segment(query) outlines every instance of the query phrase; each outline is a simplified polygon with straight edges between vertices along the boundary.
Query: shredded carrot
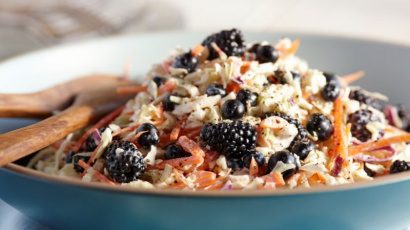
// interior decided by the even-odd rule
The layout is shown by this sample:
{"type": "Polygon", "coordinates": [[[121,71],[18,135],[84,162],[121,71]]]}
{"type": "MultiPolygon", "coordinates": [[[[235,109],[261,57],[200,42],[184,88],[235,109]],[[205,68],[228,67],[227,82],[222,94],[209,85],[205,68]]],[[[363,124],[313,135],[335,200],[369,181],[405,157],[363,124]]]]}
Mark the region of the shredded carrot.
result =
{"type": "MultiPolygon", "coordinates": [[[[94,170],[93,175],[94,176],[99,180],[102,182],[108,183],[108,184],[112,185],[116,185],[116,183],[112,181],[102,174],[96,170],[94,170]]],[[[86,171],[92,167],[86,163],[82,160],[81,159],[78,161],[78,165],[84,169],[86,171]]]]}
{"type": "Polygon", "coordinates": [[[328,166],[329,169],[333,168],[335,164],[335,159],[340,156],[342,159],[346,159],[347,155],[348,155],[347,150],[347,135],[348,135],[344,122],[344,111],[342,97],[340,94],[339,97],[335,100],[334,105],[333,118],[334,116],[334,131],[333,135],[331,139],[332,142],[328,151],[328,155],[331,159],[328,166]]]}
{"type": "Polygon", "coordinates": [[[192,48],[191,54],[195,57],[200,56],[204,50],[206,48],[200,44],[198,44],[198,46],[197,44],[193,50],[192,48]]]}
{"type": "Polygon", "coordinates": [[[135,130],[136,129],[141,125],[139,124],[134,124],[134,125],[126,127],[117,131],[112,134],[113,138],[114,137],[123,133],[135,130]]]}
{"type": "Polygon", "coordinates": [[[370,151],[389,146],[392,144],[397,143],[406,142],[410,142],[410,133],[406,133],[408,134],[404,134],[387,138],[380,139],[375,141],[368,142],[361,144],[349,147],[349,155],[355,155],[359,153],[369,152],[370,151]]]}
{"type": "Polygon", "coordinates": [[[286,51],[285,55],[288,56],[296,54],[296,53],[298,50],[300,46],[300,42],[301,43],[300,39],[294,39],[296,40],[292,41],[291,47],[287,50],[286,51]]]}
{"type": "Polygon", "coordinates": [[[255,159],[254,160],[254,156],[253,158],[252,156],[249,168],[249,172],[250,176],[257,176],[259,171],[258,165],[255,159]]]}
{"type": "Polygon", "coordinates": [[[396,127],[390,125],[386,125],[385,129],[383,130],[386,132],[387,132],[400,135],[405,134],[407,134],[407,132],[403,130],[396,127]]]}
{"type": "Polygon", "coordinates": [[[147,87],[143,85],[138,85],[134,86],[121,86],[117,88],[117,93],[120,94],[135,94],[146,91],[147,89],[147,87]]]}
{"type": "Polygon", "coordinates": [[[347,86],[352,83],[364,77],[365,73],[364,71],[358,71],[353,73],[345,75],[340,78],[340,83],[341,81],[342,85],[347,86]]]}
{"type": "Polygon", "coordinates": [[[165,84],[161,85],[158,90],[159,95],[161,95],[165,93],[169,93],[173,90],[174,90],[176,86],[176,82],[171,80],[168,80],[165,84]]]}
{"type": "Polygon", "coordinates": [[[75,149],[76,152],[80,149],[88,137],[96,130],[97,130],[102,127],[106,126],[110,123],[121,114],[124,109],[124,106],[122,106],[118,108],[104,117],[100,120],[83,134],[79,140],[76,148],[75,149]]]}
{"type": "Polygon", "coordinates": [[[168,164],[175,168],[180,169],[181,169],[185,166],[190,165],[198,165],[203,163],[203,159],[202,157],[194,156],[189,156],[191,157],[187,157],[177,158],[173,159],[165,160],[155,165],[146,167],[148,170],[155,169],[164,169],[166,164],[168,164]]]}
{"type": "Polygon", "coordinates": [[[236,93],[239,92],[240,88],[239,84],[233,81],[231,81],[227,84],[226,91],[227,89],[227,93],[234,92],[236,93]]]}
{"type": "Polygon", "coordinates": [[[176,125],[172,130],[170,134],[170,138],[169,138],[171,142],[176,141],[178,139],[181,129],[180,125],[176,125]]]}
{"type": "Polygon", "coordinates": [[[197,171],[192,174],[196,177],[195,183],[199,189],[207,187],[215,183],[216,179],[216,174],[212,172],[208,171],[197,171]]]}
{"type": "Polygon", "coordinates": [[[218,177],[220,178],[217,178],[213,184],[203,189],[206,190],[212,191],[214,190],[218,190],[222,189],[223,185],[224,187],[225,182],[225,178],[224,178],[218,177]]]}
{"type": "Polygon", "coordinates": [[[177,142],[185,151],[186,151],[192,154],[192,156],[195,156],[203,158],[205,154],[204,152],[199,145],[194,141],[185,136],[180,136],[177,142]]]}
{"type": "Polygon", "coordinates": [[[186,188],[187,186],[183,183],[179,182],[174,184],[173,184],[168,187],[170,189],[176,189],[180,190],[186,188]]]}
{"type": "Polygon", "coordinates": [[[247,72],[249,70],[251,63],[250,61],[244,61],[240,69],[241,74],[243,74],[247,72]]]}
{"type": "Polygon", "coordinates": [[[268,174],[262,177],[261,178],[266,182],[264,183],[270,182],[274,182],[277,187],[286,185],[285,184],[285,182],[281,173],[277,172],[272,172],[268,174]]]}

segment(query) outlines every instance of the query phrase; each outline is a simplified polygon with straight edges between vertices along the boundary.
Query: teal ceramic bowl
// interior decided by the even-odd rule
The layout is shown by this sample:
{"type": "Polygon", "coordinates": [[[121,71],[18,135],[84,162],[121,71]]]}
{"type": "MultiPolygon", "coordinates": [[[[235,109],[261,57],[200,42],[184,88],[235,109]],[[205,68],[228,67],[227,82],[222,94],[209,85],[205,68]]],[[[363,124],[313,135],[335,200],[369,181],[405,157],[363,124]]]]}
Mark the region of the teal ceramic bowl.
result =
{"type": "MultiPolygon", "coordinates": [[[[371,182],[362,182],[351,185],[294,190],[241,192],[218,192],[152,191],[140,190],[96,184],[88,184],[73,180],[49,176],[15,164],[10,164],[0,170],[0,198],[30,217],[54,229],[269,229],[404,229],[410,226],[410,173],[406,173],[378,178],[371,182]]],[[[26,92],[38,90],[73,77],[95,72],[112,73],[121,73],[125,63],[130,63],[132,75],[142,76],[152,64],[164,58],[174,46],[191,47],[202,40],[208,33],[167,32],[163,33],[117,37],[54,48],[21,56],[0,64],[0,92],[26,92]]],[[[369,89],[384,92],[394,101],[408,103],[410,79],[406,76],[410,71],[410,48],[402,45],[390,44],[374,41],[318,35],[278,33],[245,33],[247,40],[262,40],[275,41],[283,35],[301,39],[303,43],[298,54],[308,60],[311,66],[343,74],[359,70],[365,70],[368,76],[359,83],[369,89]]],[[[0,133],[34,121],[10,119],[2,119],[0,123],[0,133]]]]}

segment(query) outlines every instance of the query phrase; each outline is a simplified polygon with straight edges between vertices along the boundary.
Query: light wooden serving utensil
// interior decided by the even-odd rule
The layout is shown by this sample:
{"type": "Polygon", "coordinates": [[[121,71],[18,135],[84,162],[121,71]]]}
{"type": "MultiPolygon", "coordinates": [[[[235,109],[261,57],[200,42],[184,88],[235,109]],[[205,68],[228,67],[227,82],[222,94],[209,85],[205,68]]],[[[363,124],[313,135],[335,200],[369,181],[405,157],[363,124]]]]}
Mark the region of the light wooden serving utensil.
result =
{"type": "MultiPolygon", "coordinates": [[[[37,151],[52,144],[73,132],[88,125],[91,121],[100,117],[122,105],[133,96],[129,94],[123,95],[117,94],[116,90],[118,86],[130,85],[130,82],[117,80],[111,82],[103,87],[100,85],[97,89],[95,86],[87,88],[88,90],[75,95],[74,102],[66,109],[60,113],[30,126],[25,127],[0,135],[0,166],[3,166],[14,161],[37,151]]],[[[20,110],[19,114],[46,114],[43,112],[59,103],[56,103],[50,107],[41,107],[37,110],[31,110],[27,113],[24,109],[20,110]]],[[[50,89],[50,91],[65,91],[58,86],[57,89],[50,89]]],[[[57,98],[59,94],[50,94],[57,98]]],[[[49,98],[51,101],[56,99],[49,98]]]]}
{"type": "Polygon", "coordinates": [[[51,116],[55,111],[64,109],[72,103],[76,95],[93,88],[99,88],[117,84],[124,81],[124,80],[118,77],[111,75],[96,74],[82,77],[69,81],[35,93],[13,94],[8,94],[0,93],[0,117],[11,117],[34,118],[43,118],[51,116]]]}

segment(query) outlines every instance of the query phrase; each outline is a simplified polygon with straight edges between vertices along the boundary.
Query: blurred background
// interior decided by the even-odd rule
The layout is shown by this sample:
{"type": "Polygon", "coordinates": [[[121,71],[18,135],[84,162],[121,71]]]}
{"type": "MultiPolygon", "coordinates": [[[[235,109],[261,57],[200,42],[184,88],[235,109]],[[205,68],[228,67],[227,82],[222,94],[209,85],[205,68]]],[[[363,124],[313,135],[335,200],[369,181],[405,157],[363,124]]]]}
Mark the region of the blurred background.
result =
{"type": "MultiPolygon", "coordinates": [[[[0,0],[0,61],[22,53],[51,46],[95,38],[127,33],[140,33],[165,30],[196,30],[217,31],[222,29],[236,27],[246,31],[291,31],[337,35],[364,38],[394,42],[410,45],[410,0],[247,0],[209,0],[205,1],[193,0],[0,0]]],[[[0,229],[46,229],[28,219],[0,200],[0,229]]]]}
{"type": "Polygon", "coordinates": [[[410,43],[410,28],[407,24],[410,20],[410,0],[346,0],[342,1],[322,0],[209,0],[205,1],[193,0],[44,0],[0,0],[0,59],[32,50],[63,43],[122,33],[141,33],[147,31],[172,30],[182,29],[195,30],[219,30],[223,28],[236,27],[246,30],[272,31],[279,30],[321,33],[360,37],[405,43],[410,43]]]}

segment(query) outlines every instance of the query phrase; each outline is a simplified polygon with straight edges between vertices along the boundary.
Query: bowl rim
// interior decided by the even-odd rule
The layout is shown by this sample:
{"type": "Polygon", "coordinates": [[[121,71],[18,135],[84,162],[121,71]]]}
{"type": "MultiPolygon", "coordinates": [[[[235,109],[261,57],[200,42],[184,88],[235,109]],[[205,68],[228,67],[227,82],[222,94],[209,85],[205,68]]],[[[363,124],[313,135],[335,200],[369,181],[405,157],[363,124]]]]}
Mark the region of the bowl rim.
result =
{"type": "MultiPolygon", "coordinates": [[[[392,175],[387,175],[375,178],[370,181],[360,181],[353,183],[333,186],[325,185],[308,188],[299,188],[295,189],[283,188],[272,190],[249,190],[245,191],[241,190],[223,191],[199,191],[166,189],[151,189],[135,188],[128,186],[114,186],[96,182],[94,183],[84,182],[78,179],[51,175],[13,163],[0,168],[20,176],[24,176],[34,180],[40,180],[46,182],[80,187],[90,189],[120,193],[163,196],[206,197],[270,197],[302,195],[347,191],[361,189],[376,187],[410,180],[410,171],[392,175]]],[[[37,50],[8,58],[0,63],[2,65],[42,53],[52,51],[56,52],[80,45],[85,45],[100,42],[108,42],[129,37],[134,37],[174,35],[180,33],[205,33],[208,31],[182,30],[171,30],[167,31],[161,31],[138,34],[127,34],[110,36],[65,44],[37,50]]],[[[319,37],[330,39],[339,39],[363,42],[380,43],[386,45],[410,48],[410,44],[394,41],[389,41],[382,39],[357,37],[349,35],[344,35],[330,34],[311,32],[302,32],[283,30],[270,30],[268,31],[246,30],[245,33],[262,34],[285,34],[296,37],[301,36],[319,37]]]]}
{"type": "Polygon", "coordinates": [[[333,186],[325,185],[314,186],[310,188],[300,188],[294,189],[284,188],[280,188],[273,190],[228,190],[206,191],[202,190],[196,191],[188,190],[166,189],[153,189],[135,188],[130,186],[114,185],[110,185],[99,182],[85,182],[80,179],[47,174],[36,170],[12,163],[4,166],[4,169],[19,176],[23,176],[33,180],[44,181],[42,182],[50,183],[74,186],[89,189],[119,193],[149,195],[161,196],[206,197],[273,197],[284,196],[307,195],[348,191],[377,187],[410,180],[410,171],[406,172],[378,177],[368,181],[360,181],[353,183],[337,185],[333,186]]]}

